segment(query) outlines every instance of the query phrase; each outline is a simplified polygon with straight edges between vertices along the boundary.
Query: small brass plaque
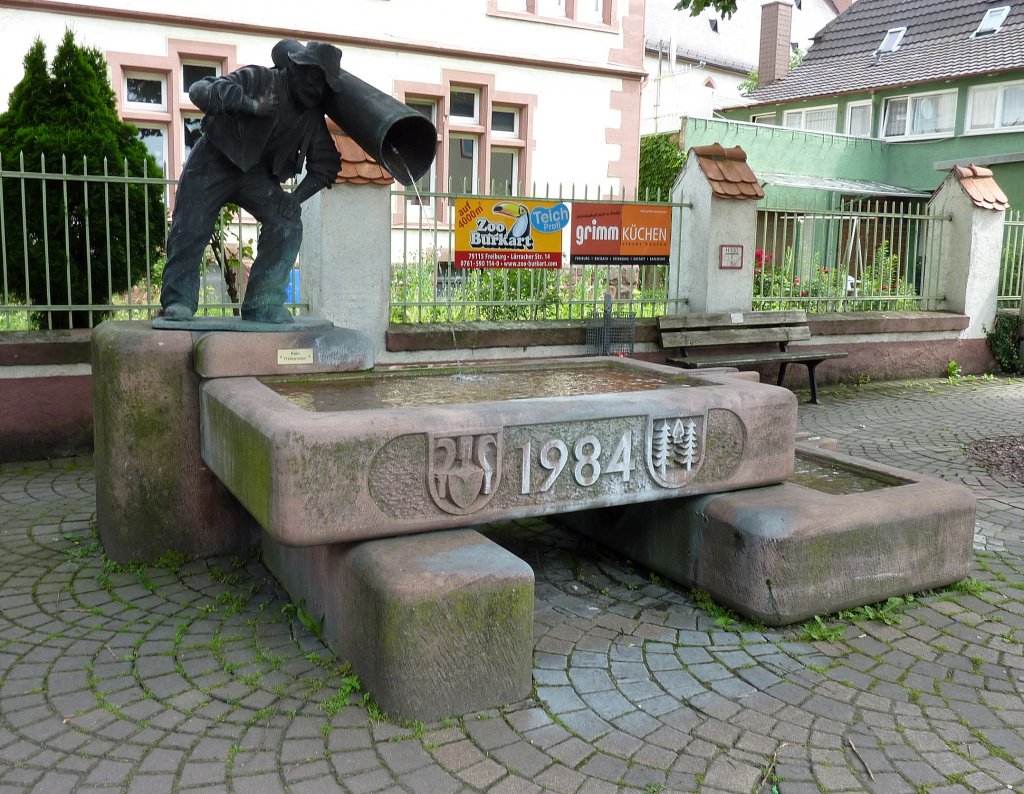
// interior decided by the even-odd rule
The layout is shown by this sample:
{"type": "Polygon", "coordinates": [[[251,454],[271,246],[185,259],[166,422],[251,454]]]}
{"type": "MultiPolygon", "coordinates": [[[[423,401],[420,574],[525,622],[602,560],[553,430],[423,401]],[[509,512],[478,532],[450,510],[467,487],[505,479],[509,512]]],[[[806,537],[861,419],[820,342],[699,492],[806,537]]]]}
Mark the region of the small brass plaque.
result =
{"type": "Polygon", "coordinates": [[[309,348],[298,348],[294,349],[279,349],[277,352],[277,361],[278,365],[290,365],[313,364],[314,360],[313,349],[309,348]]]}

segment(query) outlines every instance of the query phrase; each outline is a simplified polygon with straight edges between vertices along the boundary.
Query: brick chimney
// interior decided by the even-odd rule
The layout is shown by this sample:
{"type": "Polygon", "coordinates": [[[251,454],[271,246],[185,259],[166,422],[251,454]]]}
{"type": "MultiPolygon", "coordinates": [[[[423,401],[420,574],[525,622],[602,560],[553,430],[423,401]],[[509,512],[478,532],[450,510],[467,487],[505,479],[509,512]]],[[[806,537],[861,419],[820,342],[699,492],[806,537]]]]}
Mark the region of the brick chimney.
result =
{"type": "Polygon", "coordinates": [[[758,88],[784,78],[788,72],[791,53],[791,38],[793,6],[789,2],[776,1],[764,4],[761,9],[761,26],[758,68],[758,88]]]}

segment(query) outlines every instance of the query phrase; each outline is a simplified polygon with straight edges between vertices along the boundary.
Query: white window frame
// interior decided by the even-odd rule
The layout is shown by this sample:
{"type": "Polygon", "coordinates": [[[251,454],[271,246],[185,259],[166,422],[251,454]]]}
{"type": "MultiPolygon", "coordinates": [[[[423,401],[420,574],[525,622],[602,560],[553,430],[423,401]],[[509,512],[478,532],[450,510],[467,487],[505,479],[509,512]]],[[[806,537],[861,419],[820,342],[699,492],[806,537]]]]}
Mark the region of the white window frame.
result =
{"type": "Polygon", "coordinates": [[[576,0],[575,5],[575,18],[577,22],[586,24],[599,25],[604,23],[606,0],[576,0]],[[588,8],[589,3],[593,3],[594,8],[588,8]]]}
{"type": "Polygon", "coordinates": [[[1024,130],[1024,123],[1004,126],[1001,122],[1004,100],[1004,93],[1007,88],[1020,87],[1024,88],[1024,81],[1011,81],[1002,83],[996,83],[971,87],[968,92],[964,134],[973,135],[992,134],[1024,130]],[[996,102],[992,127],[971,127],[975,98],[978,92],[993,89],[997,91],[996,102]]]}
{"type": "Polygon", "coordinates": [[[184,75],[184,67],[188,66],[213,67],[216,77],[221,77],[221,64],[218,62],[204,60],[196,58],[189,58],[180,60],[179,67],[179,72],[181,85],[182,95],[187,97],[190,86],[186,83],[184,75]]]}
{"type": "Polygon", "coordinates": [[[472,125],[480,124],[480,116],[482,93],[479,88],[470,86],[456,85],[452,85],[448,100],[448,114],[451,124],[472,125]],[[452,111],[451,93],[465,93],[473,95],[474,99],[474,110],[472,116],[457,115],[452,111]]]}
{"type": "Polygon", "coordinates": [[[888,97],[883,102],[882,122],[879,131],[879,137],[889,140],[914,140],[952,137],[955,133],[956,115],[956,110],[959,99],[957,89],[901,95],[888,97]],[[912,120],[914,115],[914,104],[930,97],[937,97],[945,95],[954,96],[954,102],[952,116],[952,123],[948,131],[916,133],[910,132],[912,120]],[[904,122],[904,131],[900,134],[887,134],[889,105],[896,100],[905,100],[907,104],[906,116],[904,122]]]}
{"type": "Polygon", "coordinates": [[[189,152],[186,151],[185,131],[184,126],[186,121],[192,121],[197,120],[201,122],[202,114],[190,112],[182,112],[178,121],[181,139],[180,144],[180,162],[183,164],[187,162],[189,152]]]}
{"type": "Polygon", "coordinates": [[[871,137],[873,114],[872,103],[870,99],[863,101],[851,102],[847,104],[844,125],[845,134],[857,137],[871,137]],[[868,131],[862,135],[851,132],[851,109],[866,107],[868,110],[868,131]]]}
{"type": "Polygon", "coordinates": [[[902,27],[892,28],[888,30],[878,48],[876,49],[875,54],[882,54],[896,51],[899,47],[908,28],[904,26],[902,27]],[[886,42],[890,42],[890,36],[894,37],[888,47],[886,42]]]}
{"type": "Polygon", "coordinates": [[[750,117],[750,122],[753,123],[773,126],[777,126],[776,121],[777,115],[774,111],[770,113],[752,114],[750,117]],[[770,121],[761,120],[770,118],[770,121]]]}
{"type": "MultiPolygon", "coordinates": [[[[506,153],[512,155],[512,177],[509,187],[509,196],[514,196],[518,195],[519,182],[518,180],[520,149],[492,144],[488,152],[488,157],[492,166],[495,152],[506,153]]],[[[492,192],[492,190],[496,185],[493,169],[490,175],[491,179],[491,183],[488,187],[488,192],[492,192]]]]}
{"type": "Polygon", "coordinates": [[[168,157],[168,135],[169,129],[167,124],[160,122],[136,122],[135,125],[139,131],[138,140],[142,141],[151,155],[153,153],[145,142],[142,135],[142,130],[156,130],[160,132],[161,148],[160,158],[155,157],[158,165],[166,177],[169,162],[168,157]]]}
{"type": "Polygon", "coordinates": [[[492,116],[491,123],[491,134],[492,138],[499,139],[503,138],[510,139],[518,139],[520,136],[520,118],[521,108],[513,106],[494,104],[491,109],[492,116]],[[493,125],[493,114],[496,112],[512,114],[514,118],[513,131],[496,130],[493,125]]]}
{"type": "Polygon", "coordinates": [[[977,29],[971,34],[971,38],[994,35],[999,32],[1010,10],[1010,5],[995,7],[987,10],[977,29]],[[990,24],[986,28],[986,23],[990,24]]]}
{"type": "Polygon", "coordinates": [[[500,0],[487,0],[488,15],[505,16],[552,24],[586,27],[593,29],[610,29],[615,27],[614,0],[575,0],[571,3],[566,0],[500,0]]]}
{"type": "Polygon", "coordinates": [[[837,118],[838,112],[838,105],[825,105],[784,111],[783,116],[783,127],[789,129],[794,129],[815,132],[828,132],[835,133],[835,116],[833,119],[833,124],[832,129],[828,131],[818,130],[809,130],[805,125],[806,114],[810,112],[825,111],[831,110],[837,118]],[[801,120],[799,126],[794,126],[788,123],[789,119],[799,113],[801,120]]]}
{"type": "Polygon", "coordinates": [[[481,136],[463,132],[452,132],[449,136],[449,150],[458,141],[461,149],[463,140],[473,142],[472,150],[473,152],[470,164],[470,177],[467,184],[457,183],[453,182],[452,163],[448,162],[448,181],[447,192],[456,193],[475,193],[479,191],[480,178],[481,136]]]}
{"type": "Polygon", "coordinates": [[[124,108],[133,110],[151,112],[167,112],[168,108],[167,75],[162,72],[153,72],[142,70],[126,70],[123,74],[123,84],[124,108]],[[128,100],[128,79],[138,79],[157,82],[161,85],[161,103],[136,102],[128,100]]]}

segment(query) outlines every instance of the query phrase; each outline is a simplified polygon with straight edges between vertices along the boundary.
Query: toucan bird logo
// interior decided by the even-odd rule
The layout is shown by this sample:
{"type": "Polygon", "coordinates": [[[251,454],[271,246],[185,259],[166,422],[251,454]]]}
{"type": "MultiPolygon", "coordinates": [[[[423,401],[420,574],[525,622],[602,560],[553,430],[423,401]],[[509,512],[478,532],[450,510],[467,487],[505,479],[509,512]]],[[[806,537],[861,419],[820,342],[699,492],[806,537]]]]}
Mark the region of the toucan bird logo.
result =
{"type": "Polygon", "coordinates": [[[518,238],[523,238],[529,235],[531,228],[530,216],[528,207],[523,204],[514,202],[502,202],[495,205],[492,210],[493,213],[513,218],[514,222],[508,232],[511,237],[518,238]]]}

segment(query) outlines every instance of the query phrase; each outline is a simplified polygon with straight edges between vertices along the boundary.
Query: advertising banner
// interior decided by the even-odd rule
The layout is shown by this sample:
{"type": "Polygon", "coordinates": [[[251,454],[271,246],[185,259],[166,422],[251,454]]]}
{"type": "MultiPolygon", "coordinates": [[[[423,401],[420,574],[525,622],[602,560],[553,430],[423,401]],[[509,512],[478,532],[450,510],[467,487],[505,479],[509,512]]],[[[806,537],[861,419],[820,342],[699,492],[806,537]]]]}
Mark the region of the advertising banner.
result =
{"type": "Polygon", "coordinates": [[[569,223],[570,213],[565,203],[512,198],[504,199],[470,197],[455,199],[455,268],[559,268],[562,264],[562,229],[569,223]]]}
{"type": "Polygon", "coordinates": [[[571,220],[570,263],[588,265],[655,265],[668,264],[671,247],[671,206],[662,205],[573,202],[571,220]]]}

